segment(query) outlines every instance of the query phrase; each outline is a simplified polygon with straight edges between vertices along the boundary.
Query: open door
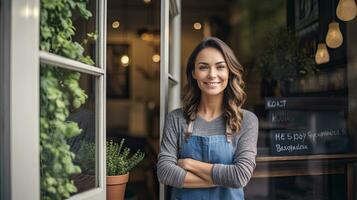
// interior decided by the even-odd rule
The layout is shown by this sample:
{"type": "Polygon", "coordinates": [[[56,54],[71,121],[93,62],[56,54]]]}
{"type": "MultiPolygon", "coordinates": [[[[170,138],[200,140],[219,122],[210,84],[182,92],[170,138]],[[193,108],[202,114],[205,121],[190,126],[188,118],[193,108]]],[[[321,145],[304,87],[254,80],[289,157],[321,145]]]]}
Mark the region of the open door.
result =
{"type": "MultiPolygon", "coordinates": [[[[160,65],[160,141],[161,141],[166,114],[170,111],[180,106],[180,92],[181,88],[180,84],[181,68],[180,59],[181,61],[181,13],[180,0],[172,0],[168,1],[164,0],[161,0],[161,48],[161,55],[162,59],[160,65]]],[[[160,200],[165,200],[167,195],[166,188],[163,184],[160,184],[160,200]]]]}

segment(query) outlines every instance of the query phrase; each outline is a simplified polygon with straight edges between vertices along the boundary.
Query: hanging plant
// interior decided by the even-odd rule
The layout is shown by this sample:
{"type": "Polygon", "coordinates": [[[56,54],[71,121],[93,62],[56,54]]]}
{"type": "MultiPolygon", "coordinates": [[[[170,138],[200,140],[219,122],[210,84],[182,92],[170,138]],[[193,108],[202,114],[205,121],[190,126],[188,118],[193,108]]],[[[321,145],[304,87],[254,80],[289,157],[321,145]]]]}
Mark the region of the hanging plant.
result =
{"type": "Polygon", "coordinates": [[[266,41],[264,48],[257,61],[257,65],[260,70],[263,77],[264,78],[272,79],[278,81],[287,80],[291,80],[297,78],[306,76],[311,75],[318,71],[314,62],[313,58],[305,53],[303,48],[300,47],[300,42],[293,32],[290,31],[286,28],[279,28],[269,33],[264,41],[266,41]]]}
{"type": "MultiPolygon", "coordinates": [[[[70,149],[70,147],[67,143],[68,139],[80,134],[81,130],[76,122],[66,121],[69,115],[69,111],[73,108],[78,108],[85,103],[87,96],[84,90],[79,87],[80,73],[55,67],[41,63],[40,74],[40,140],[41,198],[45,200],[59,200],[70,197],[77,189],[70,178],[70,174],[81,173],[81,168],[73,163],[75,155],[70,149]]],[[[41,0],[40,21],[40,50],[52,53],[88,64],[93,65],[94,63],[90,57],[83,55],[84,49],[81,44],[72,40],[72,38],[75,34],[75,28],[72,22],[72,12],[79,12],[80,16],[87,20],[92,16],[91,12],[87,9],[87,0],[41,0]]],[[[91,33],[87,36],[95,38],[96,34],[91,33]]]]}

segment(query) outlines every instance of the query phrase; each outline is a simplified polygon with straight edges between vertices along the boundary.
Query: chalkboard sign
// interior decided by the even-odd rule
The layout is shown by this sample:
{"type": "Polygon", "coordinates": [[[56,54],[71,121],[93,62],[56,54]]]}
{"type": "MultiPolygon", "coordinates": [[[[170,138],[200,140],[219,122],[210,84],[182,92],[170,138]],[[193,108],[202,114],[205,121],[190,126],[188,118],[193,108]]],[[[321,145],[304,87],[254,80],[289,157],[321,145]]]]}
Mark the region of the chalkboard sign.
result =
{"type": "Polygon", "coordinates": [[[349,150],[349,141],[348,136],[345,130],[337,129],[333,130],[309,131],[304,131],[282,130],[275,130],[270,132],[271,140],[272,155],[280,156],[291,155],[301,155],[314,154],[337,153],[341,153],[345,152],[349,150]]]}
{"type": "Polygon", "coordinates": [[[273,128],[269,130],[271,154],[277,156],[300,155],[342,153],[350,151],[350,141],[346,126],[346,103],[343,99],[337,98],[267,98],[265,102],[265,107],[268,111],[267,119],[273,128]]]}
{"type": "Polygon", "coordinates": [[[272,97],[267,97],[269,98],[265,98],[265,108],[268,110],[287,110],[285,109],[300,110],[346,110],[347,108],[348,103],[346,99],[344,98],[335,98],[307,97],[272,97]]]}

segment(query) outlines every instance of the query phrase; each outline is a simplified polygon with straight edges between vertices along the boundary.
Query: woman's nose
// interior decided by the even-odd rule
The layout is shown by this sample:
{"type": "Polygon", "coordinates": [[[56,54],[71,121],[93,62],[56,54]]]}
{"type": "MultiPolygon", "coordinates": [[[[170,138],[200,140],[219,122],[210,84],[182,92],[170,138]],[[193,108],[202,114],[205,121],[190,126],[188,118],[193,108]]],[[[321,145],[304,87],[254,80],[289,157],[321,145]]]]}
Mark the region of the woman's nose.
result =
{"type": "Polygon", "coordinates": [[[211,68],[209,71],[208,78],[212,78],[211,79],[216,77],[216,71],[215,70],[211,68]]]}

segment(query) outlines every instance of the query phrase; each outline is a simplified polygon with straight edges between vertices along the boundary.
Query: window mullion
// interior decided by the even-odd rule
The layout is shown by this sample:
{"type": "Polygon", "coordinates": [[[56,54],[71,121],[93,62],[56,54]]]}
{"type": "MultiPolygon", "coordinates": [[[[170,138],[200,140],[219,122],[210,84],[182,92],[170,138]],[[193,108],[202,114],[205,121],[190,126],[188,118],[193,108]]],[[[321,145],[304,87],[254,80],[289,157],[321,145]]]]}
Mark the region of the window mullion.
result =
{"type": "MultiPolygon", "coordinates": [[[[105,148],[106,140],[106,83],[106,73],[103,73],[104,75],[99,78],[97,82],[97,95],[99,95],[97,106],[97,115],[99,120],[97,120],[98,126],[98,132],[97,136],[98,146],[97,144],[98,152],[98,163],[97,172],[99,176],[98,182],[100,188],[104,188],[106,190],[106,154],[105,148]]],[[[99,64],[104,72],[106,72],[106,40],[107,42],[106,34],[107,26],[106,28],[107,16],[107,0],[101,0],[98,4],[99,12],[98,10],[99,15],[98,19],[99,31],[99,52],[98,56],[99,64]]]]}
{"type": "Polygon", "coordinates": [[[99,76],[104,74],[104,70],[100,68],[85,64],[81,62],[70,59],[60,56],[50,53],[42,51],[40,51],[39,56],[40,54],[41,63],[43,63],[63,68],[77,71],[92,75],[99,76]]]}

